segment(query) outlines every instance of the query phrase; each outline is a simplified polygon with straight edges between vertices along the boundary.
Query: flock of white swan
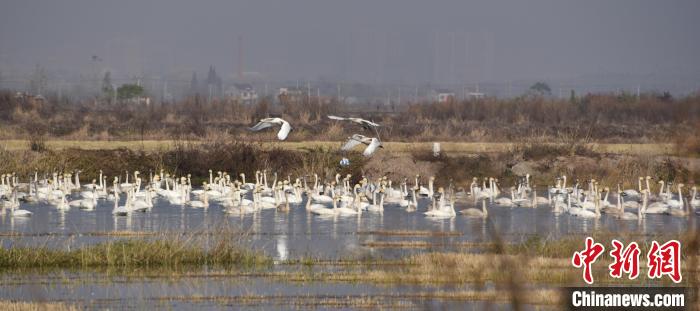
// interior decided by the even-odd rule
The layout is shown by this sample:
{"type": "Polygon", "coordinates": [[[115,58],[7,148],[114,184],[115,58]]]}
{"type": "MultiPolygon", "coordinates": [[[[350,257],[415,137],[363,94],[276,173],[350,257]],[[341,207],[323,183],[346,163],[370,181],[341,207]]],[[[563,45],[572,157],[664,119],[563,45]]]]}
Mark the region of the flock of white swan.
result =
{"type": "Polygon", "coordinates": [[[397,188],[387,177],[372,179],[363,177],[353,186],[351,175],[336,174],[333,180],[323,181],[315,174],[310,178],[278,178],[276,173],[268,174],[266,170],[256,172],[254,182],[247,180],[244,173],[235,178],[224,172],[209,172],[209,179],[199,190],[193,187],[190,175],[175,177],[161,170],[159,174],[151,175],[146,183],[137,171],[126,174],[124,180],[114,176],[110,187],[107,176],[101,174],[89,184],[80,184],[80,172],[62,174],[54,173],[49,177],[40,178],[36,172],[27,183],[20,183],[16,174],[3,174],[0,178],[0,205],[13,217],[29,217],[33,213],[22,208],[22,204],[44,203],[63,211],[75,208],[91,212],[99,205],[111,204],[114,216],[126,216],[138,212],[148,212],[154,205],[155,200],[161,200],[170,205],[206,209],[212,204],[219,205],[225,213],[243,215],[269,209],[285,212],[295,209],[303,209],[318,216],[337,216],[360,215],[365,212],[380,213],[386,208],[398,208],[406,211],[423,213],[426,217],[451,218],[458,215],[487,218],[489,205],[513,208],[535,208],[549,205],[554,213],[563,213],[582,218],[600,218],[602,214],[626,220],[638,220],[649,214],[662,214],[684,218],[694,213],[700,216],[700,203],[696,186],[691,187],[689,196],[683,196],[683,184],[668,185],[663,181],[658,181],[658,190],[652,191],[649,177],[639,177],[637,189],[621,189],[619,185],[614,191],[592,179],[584,185],[567,186],[566,175],[556,179],[556,185],[543,191],[546,196],[538,196],[528,174],[506,192],[502,192],[496,178],[473,179],[468,189],[455,190],[453,186],[434,188],[435,177],[429,177],[426,186],[417,175],[410,185],[407,179],[402,180],[397,188]],[[473,202],[474,207],[456,210],[457,201],[473,202]],[[419,205],[419,198],[429,203],[419,205]],[[127,199],[119,200],[123,194],[127,199]]]}
{"type": "MultiPolygon", "coordinates": [[[[672,184],[659,180],[656,192],[651,186],[651,177],[639,177],[637,189],[621,189],[620,185],[612,190],[593,179],[581,184],[568,185],[566,176],[557,177],[553,186],[542,192],[546,195],[538,197],[536,187],[531,186],[531,175],[524,176],[508,191],[502,191],[496,178],[473,179],[469,187],[456,190],[454,186],[434,188],[435,177],[429,177],[425,185],[417,175],[410,185],[407,177],[400,181],[398,189],[386,176],[374,179],[362,176],[357,184],[352,184],[353,176],[336,174],[333,180],[321,180],[317,174],[296,177],[278,178],[277,173],[268,174],[266,170],[255,172],[254,182],[241,173],[235,177],[225,172],[209,170],[209,179],[198,189],[193,188],[191,175],[173,176],[161,170],[159,174],[150,174],[145,182],[138,171],[113,178],[110,183],[102,171],[89,184],[80,184],[80,170],[73,173],[53,173],[40,179],[38,171],[23,184],[15,173],[0,175],[0,202],[3,217],[7,212],[13,217],[29,217],[33,213],[22,208],[22,204],[43,203],[64,211],[74,208],[92,212],[100,204],[112,204],[112,215],[127,216],[133,213],[150,211],[157,199],[174,206],[208,209],[212,203],[221,206],[225,213],[243,215],[269,209],[285,212],[295,209],[303,209],[318,216],[337,216],[360,215],[365,212],[382,213],[386,207],[403,209],[408,212],[418,212],[433,218],[452,218],[458,216],[488,218],[488,205],[516,208],[536,208],[540,206],[550,206],[553,213],[563,213],[582,218],[600,218],[603,213],[624,220],[642,219],[646,214],[662,214],[679,217],[700,214],[697,186],[692,186],[689,198],[683,195],[684,184],[672,184]],[[456,210],[457,201],[472,202],[474,207],[456,210]],[[419,198],[430,203],[419,205],[419,198]]],[[[328,116],[332,120],[349,121],[376,132],[376,138],[355,134],[340,149],[348,150],[362,144],[367,146],[363,154],[368,157],[378,148],[382,147],[377,130],[378,124],[363,119],[328,116]]],[[[281,126],[277,136],[281,140],[286,139],[292,128],[288,122],[279,118],[266,118],[250,129],[256,131],[275,126],[281,126]]]]}

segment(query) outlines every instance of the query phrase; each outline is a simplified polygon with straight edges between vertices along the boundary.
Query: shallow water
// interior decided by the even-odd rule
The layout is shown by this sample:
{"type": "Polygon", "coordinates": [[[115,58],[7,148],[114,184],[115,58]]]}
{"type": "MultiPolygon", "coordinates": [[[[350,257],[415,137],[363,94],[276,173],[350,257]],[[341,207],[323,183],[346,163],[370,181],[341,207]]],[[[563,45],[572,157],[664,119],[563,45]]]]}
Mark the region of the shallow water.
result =
{"type": "MultiPolygon", "coordinates": [[[[321,217],[307,213],[303,207],[293,207],[287,214],[273,209],[241,216],[227,214],[215,203],[205,209],[169,205],[165,200],[157,200],[151,211],[123,216],[112,216],[113,203],[101,201],[93,212],[74,208],[64,213],[46,204],[22,204],[22,208],[34,212],[30,218],[14,218],[4,212],[0,218],[0,238],[5,248],[11,244],[44,245],[60,247],[94,243],[117,237],[93,234],[114,231],[180,232],[215,231],[226,227],[247,231],[246,243],[279,260],[309,257],[332,259],[367,257],[398,258],[412,253],[439,250],[479,251],[472,248],[460,248],[459,242],[487,242],[496,237],[509,241],[520,241],[534,235],[554,238],[574,234],[584,234],[599,231],[613,232],[620,231],[650,235],[680,233],[697,227],[699,217],[680,218],[661,215],[646,215],[643,221],[625,221],[606,215],[597,220],[583,219],[564,214],[555,215],[547,205],[536,208],[509,208],[490,205],[488,219],[457,216],[451,219],[431,219],[422,214],[429,201],[424,199],[419,202],[419,211],[410,213],[397,206],[387,205],[383,213],[364,212],[361,216],[321,217]],[[450,231],[450,235],[430,236],[408,236],[386,235],[380,232],[398,230],[433,231],[450,231]],[[382,242],[417,242],[429,243],[418,247],[375,247],[382,242]],[[9,232],[20,233],[11,237],[9,232]]],[[[49,273],[0,274],[0,299],[35,300],[55,300],[78,303],[89,308],[109,308],[224,309],[235,307],[270,309],[307,308],[353,308],[352,301],[370,303],[375,308],[455,309],[481,309],[487,307],[510,309],[508,305],[496,303],[455,301],[429,298],[415,298],[412,294],[447,289],[433,286],[385,286],[321,282],[291,283],[264,277],[245,276],[213,277],[207,275],[187,277],[152,277],[126,276],[96,272],[59,270],[49,273]]],[[[458,202],[457,210],[474,205],[458,202]]],[[[275,265],[274,270],[285,269],[284,265],[275,265]]]]}
{"type": "MultiPolygon", "coordinates": [[[[449,290],[472,290],[468,287],[451,288],[415,285],[382,286],[363,284],[320,282],[291,283],[256,277],[166,277],[132,277],[114,276],[98,273],[79,273],[65,272],[46,274],[28,274],[0,277],[0,298],[18,300],[60,301],[88,308],[143,309],[191,309],[216,310],[242,307],[269,310],[307,309],[356,308],[447,309],[481,309],[488,307],[507,310],[512,308],[506,304],[481,301],[456,301],[432,298],[428,295],[449,290]]],[[[536,309],[527,306],[525,310],[536,309]]]]}
{"type": "MultiPolygon", "coordinates": [[[[40,243],[48,239],[41,239],[36,236],[49,235],[53,244],[58,239],[64,239],[74,245],[98,242],[108,238],[91,234],[97,232],[123,231],[172,232],[216,231],[226,227],[244,230],[249,233],[247,237],[250,244],[279,260],[291,259],[309,256],[332,259],[355,255],[368,255],[391,258],[426,249],[422,248],[399,249],[386,247],[366,247],[367,243],[394,241],[418,241],[427,242],[433,250],[454,249],[459,242],[483,242],[492,241],[495,235],[504,240],[517,242],[534,235],[555,238],[572,234],[584,234],[598,231],[611,232],[621,231],[638,233],[643,235],[674,234],[697,228],[698,216],[684,218],[661,215],[646,215],[642,221],[622,220],[603,214],[601,218],[595,220],[578,218],[567,214],[554,214],[549,206],[543,205],[537,208],[510,208],[490,205],[488,209],[489,215],[487,219],[466,217],[459,215],[451,219],[435,219],[422,215],[429,201],[424,199],[419,202],[419,211],[410,213],[396,205],[387,205],[383,213],[365,212],[360,216],[321,217],[306,212],[303,206],[294,207],[287,213],[271,209],[240,216],[223,213],[222,207],[214,203],[206,209],[170,205],[167,201],[158,199],[151,210],[145,213],[137,212],[127,216],[112,216],[113,203],[101,200],[94,211],[86,211],[75,208],[65,212],[44,204],[22,204],[22,208],[33,212],[33,216],[26,218],[12,217],[5,213],[0,218],[0,233],[16,232],[25,236],[1,238],[5,247],[10,243],[40,243]],[[403,236],[376,234],[368,234],[374,231],[399,231],[449,231],[455,233],[448,236],[403,236]]],[[[457,210],[474,205],[457,202],[457,210]]]]}

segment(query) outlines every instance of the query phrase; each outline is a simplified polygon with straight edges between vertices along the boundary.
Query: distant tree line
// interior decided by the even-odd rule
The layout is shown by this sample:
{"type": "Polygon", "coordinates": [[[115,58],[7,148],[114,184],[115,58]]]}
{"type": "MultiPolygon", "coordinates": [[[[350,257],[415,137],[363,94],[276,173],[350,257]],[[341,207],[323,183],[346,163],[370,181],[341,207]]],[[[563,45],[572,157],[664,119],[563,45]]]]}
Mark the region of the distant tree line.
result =
{"type": "Polygon", "coordinates": [[[143,87],[132,84],[121,85],[115,90],[106,74],[102,87],[105,97],[116,98],[119,103],[112,105],[101,105],[92,100],[76,101],[60,100],[51,96],[42,100],[30,97],[18,97],[14,92],[0,91],[0,136],[7,138],[37,135],[94,139],[120,139],[190,137],[194,139],[214,133],[218,133],[242,138],[251,137],[246,128],[260,118],[271,116],[287,118],[296,129],[290,140],[323,139],[343,139],[356,128],[343,128],[336,122],[329,122],[325,115],[340,114],[359,116],[382,123],[382,140],[467,140],[488,141],[515,140],[528,136],[548,137],[553,139],[576,132],[578,136],[599,140],[624,142],[663,141],[673,136],[688,135],[700,132],[700,96],[674,98],[667,93],[623,94],[593,94],[579,97],[572,93],[569,99],[558,99],[533,93],[512,99],[489,98],[459,101],[409,103],[394,111],[388,108],[377,111],[373,105],[347,105],[333,99],[308,98],[275,104],[266,97],[252,105],[229,99],[215,98],[209,101],[199,93],[173,103],[152,102],[149,106],[121,100],[144,95],[143,87]]]}

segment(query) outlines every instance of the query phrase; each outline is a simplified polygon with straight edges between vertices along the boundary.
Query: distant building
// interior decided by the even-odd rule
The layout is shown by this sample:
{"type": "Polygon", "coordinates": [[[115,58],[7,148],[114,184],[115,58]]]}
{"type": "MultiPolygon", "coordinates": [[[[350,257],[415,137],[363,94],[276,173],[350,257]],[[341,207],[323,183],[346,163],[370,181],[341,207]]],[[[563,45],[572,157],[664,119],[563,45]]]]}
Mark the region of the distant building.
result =
{"type": "Polygon", "coordinates": [[[15,99],[21,102],[26,105],[30,105],[34,106],[45,103],[48,100],[43,96],[39,94],[35,95],[34,95],[24,92],[16,92],[15,95],[15,99]]]}
{"type": "Polygon", "coordinates": [[[485,97],[485,94],[480,92],[468,92],[467,94],[467,98],[470,99],[481,99],[485,97]]]}
{"type": "Polygon", "coordinates": [[[455,93],[450,90],[444,89],[438,89],[431,91],[431,98],[435,101],[442,103],[451,101],[455,99],[455,93]]]}
{"type": "Polygon", "coordinates": [[[258,95],[256,91],[251,84],[243,83],[236,83],[225,90],[225,96],[231,98],[242,101],[246,103],[254,103],[258,100],[258,95]]]}
{"type": "Polygon", "coordinates": [[[146,105],[146,106],[150,105],[151,99],[150,97],[146,97],[138,96],[133,98],[123,99],[122,102],[125,103],[135,105],[146,105]]]}
{"type": "Polygon", "coordinates": [[[299,102],[303,100],[304,96],[304,92],[303,89],[295,87],[285,87],[279,89],[278,94],[278,98],[281,104],[282,103],[299,102]]]}

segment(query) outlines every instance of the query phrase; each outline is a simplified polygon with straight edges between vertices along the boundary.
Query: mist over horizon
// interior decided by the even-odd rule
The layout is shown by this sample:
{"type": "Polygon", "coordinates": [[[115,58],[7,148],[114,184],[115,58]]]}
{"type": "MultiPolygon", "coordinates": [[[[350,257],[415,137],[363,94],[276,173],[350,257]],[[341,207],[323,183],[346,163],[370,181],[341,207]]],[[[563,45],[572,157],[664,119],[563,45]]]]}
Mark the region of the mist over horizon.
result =
{"type": "Polygon", "coordinates": [[[670,91],[684,95],[700,89],[700,42],[696,37],[700,22],[696,17],[700,9],[698,1],[438,1],[303,1],[118,1],[26,1],[6,0],[0,13],[0,87],[21,88],[38,65],[46,69],[52,88],[99,79],[108,70],[116,82],[153,81],[154,88],[161,88],[165,80],[175,89],[188,84],[193,72],[203,79],[211,65],[227,84],[242,81],[283,85],[298,81],[350,82],[380,85],[428,85],[453,87],[481,85],[499,95],[506,95],[505,86],[524,89],[533,81],[548,81],[556,88],[601,91],[641,88],[645,91],[670,91]]]}

